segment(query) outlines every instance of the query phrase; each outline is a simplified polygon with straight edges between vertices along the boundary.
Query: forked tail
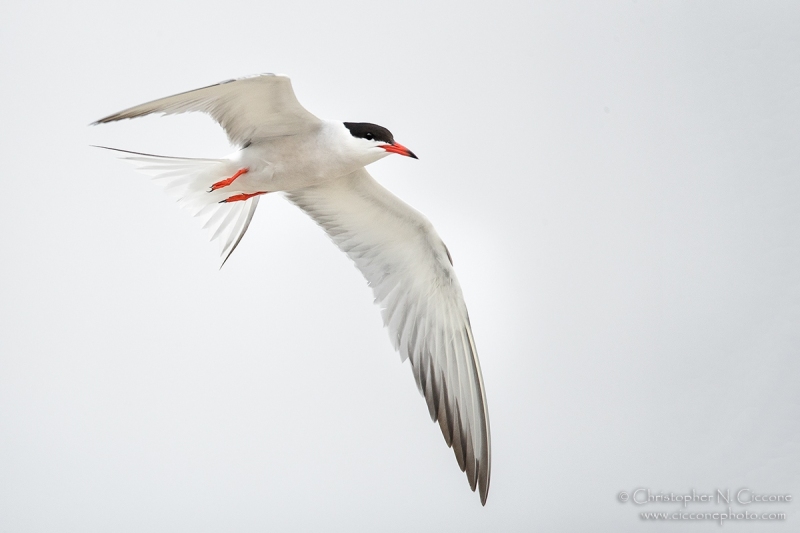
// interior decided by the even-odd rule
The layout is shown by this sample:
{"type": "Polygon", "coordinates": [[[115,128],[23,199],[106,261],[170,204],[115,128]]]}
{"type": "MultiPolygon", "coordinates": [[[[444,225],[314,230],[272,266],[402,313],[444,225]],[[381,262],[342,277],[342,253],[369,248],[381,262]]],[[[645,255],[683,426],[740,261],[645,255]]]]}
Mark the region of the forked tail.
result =
{"type": "Polygon", "coordinates": [[[137,169],[149,175],[169,193],[177,198],[179,205],[188,209],[193,215],[204,221],[203,228],[208,230],[212,240],[220,243],[222,267],[238,245],[249,226],[259,200],[258,195],[248,195],[229,202],[230,195],[218,185],[228,180],[232,181],[242,173],[233,161],[226,159],[178,158],[139,153],[100,146],[102,148],[116,152],[120,158],[128,161],[135,165],[137,169]]]}

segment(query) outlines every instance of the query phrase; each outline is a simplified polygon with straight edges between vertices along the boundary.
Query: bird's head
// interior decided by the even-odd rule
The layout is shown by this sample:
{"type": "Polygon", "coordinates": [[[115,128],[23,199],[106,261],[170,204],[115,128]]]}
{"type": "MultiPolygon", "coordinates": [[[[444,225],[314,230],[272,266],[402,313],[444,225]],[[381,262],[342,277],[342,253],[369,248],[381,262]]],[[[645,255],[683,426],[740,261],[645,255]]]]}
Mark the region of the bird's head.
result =
{"type": "Polygon", "coordinates": [[[417,156],[407,148],[400,144],[394,141],[392,133],[387,129],[381,126],[369,123],[363,123],[343,122],[344,125],[354,139],[355,143],[359,150],[363,150],[376,160],[381,158],[391,153],[395,153],[417,159],[417,156]]]}

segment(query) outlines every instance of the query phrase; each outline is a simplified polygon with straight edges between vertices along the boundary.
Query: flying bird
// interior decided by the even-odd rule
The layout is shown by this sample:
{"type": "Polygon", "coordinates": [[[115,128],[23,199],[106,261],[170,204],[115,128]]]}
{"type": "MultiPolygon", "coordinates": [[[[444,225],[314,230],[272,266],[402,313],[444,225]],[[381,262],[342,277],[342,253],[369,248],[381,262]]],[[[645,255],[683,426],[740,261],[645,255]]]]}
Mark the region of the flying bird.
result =
{"type": "Polygon", "coordinates": [[[178,197],[180,203],[204,219],[212,240],[220,242],[222,265],[229,258],[247,230],[261,195],[279,191],[320,225],[338,247],[352,259],[372,289],[391,340],[402,361],[409,359],[417,386],[426,400],[431,419],[439,424],[447,445],[453,448],[460,470],[465,471],[472,491],[478,488],[481,501],[485,506],[490,480],[490,431],[484,385],[467,310],[449,252],[429,221],[374,180],[364,167],[393,153],[417,159],[414,153],[396,141],[389,129],[370,123],[321,120],[308,111],[297,101],[288,76],[266,74],[232,80],[141,104],[100,119],[94,125],[154,114],[205,112],[220,124],[237,151],[222,159],[177,158],[117,150],[121,155],[161,182],[178,197]]]}

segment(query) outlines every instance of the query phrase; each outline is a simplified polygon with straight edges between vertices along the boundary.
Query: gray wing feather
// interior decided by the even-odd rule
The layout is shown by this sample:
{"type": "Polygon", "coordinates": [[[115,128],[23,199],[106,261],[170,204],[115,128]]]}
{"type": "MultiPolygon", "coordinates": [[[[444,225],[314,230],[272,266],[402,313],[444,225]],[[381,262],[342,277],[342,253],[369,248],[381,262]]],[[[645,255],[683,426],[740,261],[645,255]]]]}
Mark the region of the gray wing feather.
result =
{"type": "Polygon", "coordinates": [[[472,490],[479,489],[481,500],[485,505],[490,479],[490,434],[487,407],[482,376],[465,303],[446,248],[428,220],[377,183],[363,168],[351,174],[324,184],[289,192],[287,197],[312,217],[356,264],[372,288],[393,345],[399,352],[402,360],[409,359],[418,388],[426,400],[431,420],[438,421],[445,440],[453,449],[460,468],[466,472],[472,490]]]}
{"type": "Polygon", "coordinates": [[[297,100],[288,77],[271,74],[264,74],[256,76],[241,78],[159,99],[127,109],[98,120],[94,124],[105,123],[148,115],[153,113],[172,114],[188,112],[203,112],[209,114],[223,127],[232,143],[240,145],[277,136],[297,134],[319,123],[319,119],[302,107],[297,100]]]}

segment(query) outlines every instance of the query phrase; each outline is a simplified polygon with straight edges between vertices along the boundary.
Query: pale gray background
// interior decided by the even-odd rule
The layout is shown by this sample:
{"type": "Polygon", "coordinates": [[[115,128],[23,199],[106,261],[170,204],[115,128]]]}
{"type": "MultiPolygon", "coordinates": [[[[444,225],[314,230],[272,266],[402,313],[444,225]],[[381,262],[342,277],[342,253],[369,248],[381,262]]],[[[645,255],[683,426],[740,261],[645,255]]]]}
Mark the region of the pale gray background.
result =
{"type": "MultiPolygon", "coordinates": [[[[0,147],[2,158],[0,314],[0,532],[424,531],[718,531],[716,523],[642,523],[638,511],[677,511],[678,504],[640,508],[616,502],[617,492],[645,486],[663,492],[736,488],[800,495],[800,9],[796,2],[224,2],[11,2],[0,3],[0,147]],[[493,437],[493,475],[488,505],[482,509],[419,397],[409,367],[393,353],[364,279],[318,227],[278,195],[264,199],[247,236],[222,271],[203,231],[146,177],[89,143],[173,155],[218,157],[230,152],[223,133],[205,116],[151,118],[92,128],[87,123],[125,107],[229,78],[268,71],[290,74],[300,101],[319,117],[382,123],[421,160],[393,157],[369,167],[376,178],[431,219],[450,248],[468,302],[486,383],[493,437]]],[[[797,530],[798,503],[768,507],[791,515],[786,523],[725,524],[724,531],[797,530]]]]}

